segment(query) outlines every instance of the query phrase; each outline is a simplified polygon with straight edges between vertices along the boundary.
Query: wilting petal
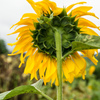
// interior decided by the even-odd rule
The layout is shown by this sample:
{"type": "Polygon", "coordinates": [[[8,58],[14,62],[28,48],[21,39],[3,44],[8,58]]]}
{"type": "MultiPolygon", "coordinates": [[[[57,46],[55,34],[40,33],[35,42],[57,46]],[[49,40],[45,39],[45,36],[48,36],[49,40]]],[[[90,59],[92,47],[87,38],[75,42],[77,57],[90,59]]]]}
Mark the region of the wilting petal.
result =
{"type": "Polygon", "coordinates": [[[84,18],[80,18],[78,24],[79,28],[80,26],[84,27],[83,26],[95,28],[99,29],[100,28],[95,25],[95,24],[88,20],[84,18]]]}
{"type": "Polygon", "coordinates": [[[99,36],[96,32],[89,28],[85,27],[84,27],[80,29],[82,35],[83,34],[87,34],[92,35],[99,36]]]}
{"type": "Polygon", "coordinates": [[[73,4],[69,6],[66,8],[66,12],[68,12],[71,8],[75,6],[75,5],[87,3],[85,2],[80,2],[73,4]]]}
{"type": "Polygon", "coordinates": [[[96,66],[98,61],[94,56],[95,50],[83,50],[80,52],[82,52],[84,56],[89,58],[96,66]]]}

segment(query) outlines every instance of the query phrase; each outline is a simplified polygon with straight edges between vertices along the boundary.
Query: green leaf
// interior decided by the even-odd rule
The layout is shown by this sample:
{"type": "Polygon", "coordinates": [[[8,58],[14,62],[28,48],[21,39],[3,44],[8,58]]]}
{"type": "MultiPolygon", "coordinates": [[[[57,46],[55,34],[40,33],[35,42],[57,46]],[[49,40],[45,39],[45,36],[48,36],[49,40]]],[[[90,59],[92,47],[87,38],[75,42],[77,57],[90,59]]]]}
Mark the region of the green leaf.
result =
{"type": "Polygon", "coordinates": [[[77,51],[85,50],[90,49],[100,49],[100,36],[89,35],[85,34],[80,34],[76,36],[75,41],[72,42],[72,50],[77,51]]]}
{"type": "Polygon", "coordinates": [[[5,100],[18,95],[26,93],[30,93],[41,94],[42,95],[49,100],[53,100],[53,99],[43,93],[40,89],[42,88],[43,80],[39,80],[39,81],[31,85],[26,85],[20,86],[10,91],[5,92],[0,94],[0,100],[5,100]]]}
{"type": "Polygon", "coordinates": [[[79,34],[74,38],[76,39],[72,42],[71,46],[72,44],[72,47],[70,51],[69,51],[65,54],[64,55],[62,58],[63,59],[69,55],[74,53],[74,52],[83,50],[94,49],[100,49],[100,36],[89,35],[85,34],[79,34]]]}

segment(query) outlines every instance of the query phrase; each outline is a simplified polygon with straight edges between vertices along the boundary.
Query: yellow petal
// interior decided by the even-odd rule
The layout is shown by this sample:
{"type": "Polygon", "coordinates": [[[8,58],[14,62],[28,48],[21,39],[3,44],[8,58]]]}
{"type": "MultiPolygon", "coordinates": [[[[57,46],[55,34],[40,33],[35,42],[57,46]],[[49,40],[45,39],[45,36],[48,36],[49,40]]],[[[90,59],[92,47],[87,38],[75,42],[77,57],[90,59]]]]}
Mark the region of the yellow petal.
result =
{"type": "Polygon", "coordinates": [[[57,70],[51,77],[51,86],[53,84],[56,79],[57,75],[57,70]]]}
{"type": "Polygon", "coordinates": [[[17,42],[13,42],[15,43],[8,43],[7,45],[13,46],[16,45],[17,42]]]}
{"type": "Polygon", "coordinates": [[[67,12],[73,7],[78,4],[83,4],[87,2],[79,2],[74,4],[73,4],[69,6],[66,8],[66,12],[67,12]]]}
{"type": "MultiPolygon", "coordinates": [[[[35,58],[37,54],[37,50],[33,55],[33,51],[27,60],[26,65],[24,72],[25,74],[30,73],[31,75],[31,72],[34,67],[35,63],[35,59],[33,58],[35,58]]],[[[32,76],[33,76],[33,75],[32,74],[32,76]]]]}
{"type": "Polygon", "coordinates": [[[98,54],[98,49],[95,49],[96,54],[97,52],[96,56],[97,58],[98,54]]]}
{"type": "Polygon", "coordinates": [[[66,59],[65,63],[69,74],[70,73],[73,72],[75,68],[75,65],[71,58],[66,58],[66,59]]]}
{"type": "Polygon", "coordinates": [[[86,66],[86,62],[84,58],[80,56],[76,51],[74,54],[74,56],[72,56],[73,59],[76,65],[80,70],[81,73],[84,73],[86,66]]]}
{"type": "Polygon", "coordinates": [[[88,12],[91,8],[92,10],[92,7],[86,6],[82,6],[78,7],[72,10],[72,15],[77,15],[79,11],[84,12],[88,12]]]}
{"type": "Polygon", "coordinates": [[[36,48],[33,48],[31,44],[30,44],[26,54],[25,53],[24,60],[27,56],[31,55],[31,53],[36,51],[36,48]]]}
{"type": "MultiPolygon", "coordinates": [[[[33,79],[35,77],[36,80],[38,80],[37,76],[37,72],[39,68],[39,66],[41,63],[43,59],[43,54],[41,53],[37,53],[35,57],[34,56],[34,61],[33,62],[35,63],[31,72],[31,79],[33,79]]],[[[30,67],[32,67],[31,65],[30,67]]]]}
{"type": "Polygon", "coordinates": [[[47,0],[43,0],[43,1],[48,2],[49,6],[52,10],[53,12],[57,7],[57,6],[55,2],[47,0]]]}
{"type": "Polygon", "coordinates": [[[26,13],[22,16],[21,20],[25,18],[29,18],[33,20],[35,22],[39,21],[37,20],[38,16],[36,14],[32,13],[26,13]]]}
{"type": "Polygon", "coordinates": [[[71,58],[69,58],[63,63],[63,72],[64,72],[64,76],[66,77],[66,81],[69,81],[71,83],[73,82],[74,78],[75,75],[74,75],[75,65],[71,58]],[[68,63],[70,63],[69,65],[68,63]],[[70,64],[72,64],[70,65],[70,64]],[[73,68],[71,69],[71,68],[73,68]]]}
{"type": "Polygon", "coordinates": [[[33,25],[29,26],[25,26],[18,29],[14,32],[9,34],[6,35],[8,35],[15,34],[21,32],[23,32],[27,30],[34,30],[35,29],[33,25]]]}
{"type": "Polygon", "coordinates": [[[29,26],[33,24],[33,20],[29,18],[25,18],[27,19],[23,19],[19,21],[19,22],[13,25],[10,29],[15,26],[17,27],[16,28],[20,25],[29,25],[29,26]],[[17,25],[18,26],[16,26],[16,25],[17,25]]]}
{"type": "Polygon", "coordinates": [[[80,18],[78,24],[78,26],[85,26],[95,28],[99,29],[100,28],[95,25],[95,24],[88,20],[84,18],[80,18]]]}
{"type": "Polygon", "coordinates": [[[55,85],[58,86],[59,85],[58,80],[58,78],[56,76],[55,85]]]}
{"type": "Polygon", "coordinates": [[[43,62],[40,64],[39,69],[39,73],[41,80],[43,76],[44,78],[44,74],[46,70],[49,58],[49,57],[44,56],[43,58],[43,62]]]}
{"type": "Polygon", "coordinates": [[[68,80],[71,84],[72,83],[74,79],[74,73],[72,73],[71,72],[70,77],[68,80]]]}
{"type": "Polygon", "coordinates": [[[36,3],[32,0],[27,0],[27,1],[32,7],[39,17],[41,14],[41,7],[40,6],[36,6],[36,3]]]}
{"type": "Polygon", "coordinates": [[[95,70],[95,66],[91,66],[89,70],[89,75],[92,75],[95,70]]]}
{"type": "Polygon", "coordinates": [[[16,39],[17,40],[19,39],[17,38],[24,36],[24,35],[29,36],[31,36],[33,34],[29,31],[31,30],[27,30],[23,32],[20,32],[20,35],[19,33],[16,39]]]}
{"type": "MultiPolygon", "coordinates": [[[[98,19],[99,19],[95,14],[90,12],[86,12],[78,11],[77,14],[76,18],[78,18],[82,16],[89,15],[94,17],[98,19]]],[[[73,17],[74,15],[74,14],[72,15],[73,17]]],[[[76,12],[75,14],[76,15],[76,12]]]]}
{"type": "Polygon", "coordinates": [[[80,31],[82,31],[81,34],[85,34],[83,33],[91,35],[99,36],[96,32],[89,28],[85,27],[81,28],[80,31]]]}
{"type": "Polygon", "coordinates": [[[70,77],[68,73],[68,69],[65,62],[64,62],[62,66],[64,67],[62,67],[63,69],[64,75],[68,80],[69,78],[70,77]]]}
{"type": "Polygon", "coordinates": [[[94,56],[95,50],[96,49],[92,50],[83,50],[81,51],[84,55],[85,56],[89,58],[96,66],[98,61],[94,56]]]}
{"type": "Polygon", "coordinates": [[[43,12],[51,14],[50,13],[50,11],[49,7],[46,2],[42,1],[38,1],[40,2],[36,2],[36,5],[43,7],[40,9],[44,11],[43,12]]]}
{"type": "Polygon", "coordinates": [[[62,11],[64,9],[60,8],[56,8],[53,12],[55,17],[56,16],[59,15],[62,11]]]}
{"type": "Polygon", "coordinates": [[[46,74],[45,78],[47,79],[52,77],[52,75],[56,72],[57,68],[57,65],[56,67],[53,60],[49,60],[51,61],[48,61],[48,64],[46,74]]]}
{"type": "Polygon", "coordinates": [[[30,39],[25,38],[21,40],[23,42],[19,43],[21,42],[17,43],[19,42],[15,43],[17,44],[13,50],[12,53],[14,53],[22,48],[27,44],[29,44],[30,41],[31,43],[30,39]]]}

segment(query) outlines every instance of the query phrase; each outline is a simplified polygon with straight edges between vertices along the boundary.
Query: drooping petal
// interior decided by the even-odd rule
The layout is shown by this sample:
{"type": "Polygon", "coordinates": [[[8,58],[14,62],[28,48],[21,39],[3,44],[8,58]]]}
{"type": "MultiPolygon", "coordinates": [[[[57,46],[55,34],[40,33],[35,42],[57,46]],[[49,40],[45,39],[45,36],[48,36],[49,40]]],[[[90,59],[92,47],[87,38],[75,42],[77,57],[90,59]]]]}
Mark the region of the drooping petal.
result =
{"type": "Polygon", "coordinates": [[[27,1],[32,7],[39,17],[41,14],[41,7],[37,6],[36,5],[34,1],[32,0],[27,0],[27,1]]]}
{"type": "Polygon", "coordinates": [[[85,2],[80,2],[73,4],[69,6],[66,8],[66,12],[68,12],[71,8],[75,6],[75,5],[87,3],[85,2]]]}
{"type": "Polygon", "coordinates": [[[13,25],[10,29],[15,26],[16,26],[15,30],[19,25],[27,25],[28,26],[33,25],[33,23],[32,19],[28,18],[24,19],[21,20],[17,23],[13,25]]]}
{"type": "Polygon", "coordinates": [[[46,13],[50,14],[50,10],[49,7],[45,1],[40,1],[35,3],[37,4],[35,5],[41,6],[44,13],[46,13]]]}
{"type": "Polygon", "coordinates": [[[66,80],[70,82],[71,84],[74,78],[74,75],[71,74],[73,73],[75,69],[75,65],[71,58],[67,58],[65,62],[63,62],[63,68],[62,66],[64,74],[64,75],[66,78],[66,80]],[[73,77],[72,78],[72,76],[73,76],[73,77]]]}
{"type": "Polygon", "coordinates": [[[37,20],[38,16],[36,14],[32,13],[25,13],[21,18],[20,20],[28,18],[34,20],[32,21],[37,22],[37,20]]]}
{"type": "Polygon", "coordinates": [[[78,11],[76,15],[76,13],[71,16],[73,16],[77,15],[76,18],[77,18],[87,15],[92,16],[98,19],[100,19],[93,13],[89,12],[85,12],[79,11],[79,13],[78,11]]]}
{"type": "Polygon", "coordinates": [[[81,33],[81,34],[85,34],[83,33],[91,35],[99,36],[95,31],[89,28],[85,27],[84,27],[80,29],[81,33]]]}
{"type": "Polygon", "coordinates": [[[95,66],[91,66],[89,70],[89,75],[92,75],[95,70],[95,66]]]}
{"type": "Polygon", "coordinates": [[[95,24],[88,20],[84,18],[80,18],[78,24],[79,27],[85,27],[83,26],[88,27],[96,28],[100,30],[98,26],[95,25],[95,24]]]}
{"type": "Polygon", "coordinates": [[[23,32],[27,30],[34,30],[35,29],[33,25],[29,26],[25,26],[18,29],[16,31],[9,34],[6,35],[8,35],[15,34],[21,32],[23,32]]]}
{"type": "Polygon", "coordinates": [[[16,38],[17,41],[19,38],[25,36],[23,35],[27,36],[31,36],[33,34],[28,30],[24,31],[23,33],[23,31],[19,33],[21,34],[18,34],[18,36],[16,38]]]}
{"type": "MultiPolygon", "coordinates": [[[[33,68],[34,68],[36,55],[38,53],[37,50],[34,54],[34,51],[33,51],[30,56],[29,56],[27,60],[26,65],[24,72],[26,74],[30,73],[30,75],[33,68]]],[[[32,80],[32,77],[35,75],[32,75],[31,78],[32,80]]]]}
{"type": "Polygon", "coordinates": [[[81,51],[85,57],[88,57],[96,66],[98,61],[94,56],[95,52],[95,48],[94,50],[83,50],[81,51]]]}
{"type": "Polygon", "coordinates": [[[42,0],[48,3],[50,8],[52,9],[53,12],[57,7],[56,3],[52,1],[46,0],[42,0]]]}
{"type": "Polygon", "coordinates": [[[92,7],[86,6],[82,6],[78,7],[72,10],[72,16],[79,14],[77,13],[80,12],[88,12],[91,8],[92,10],[92,7]]]}
{"type": "Polygon", "coordinates": [[[72,56],[73,59],[76,65],[80,70],[81,75],[82,74],[84,80],[85,74],[86,62],[84,58],[80,56],[76,51],[74,54],[74,56],[72,56]]]}
{"type": "Polygon", "coordinates": [[[44,77],[47,82],[50,82],[48,81],[52,80],[52,75],[54,75],[54,74],[57,70],[57,66],[55,66],[54,62],[55,61],[51,59],[51,60],[48,61],[48,64],[45,77],[44,77]]]}

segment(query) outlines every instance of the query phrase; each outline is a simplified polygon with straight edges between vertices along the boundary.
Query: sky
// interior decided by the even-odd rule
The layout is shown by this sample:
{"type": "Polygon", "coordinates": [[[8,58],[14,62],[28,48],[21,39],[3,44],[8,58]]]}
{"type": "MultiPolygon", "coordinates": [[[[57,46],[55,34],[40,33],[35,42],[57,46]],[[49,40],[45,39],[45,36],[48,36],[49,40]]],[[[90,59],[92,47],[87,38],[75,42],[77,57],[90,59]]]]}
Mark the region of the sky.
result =
{"type": "MultiPolygon", "coordinates": [[[[34,13],[34,11],[31,7],[26,0],[0,0],[0,39],[4,39],[7,47],[11,52],[13,50],[14,46],[12,47],[7,45],[7,43],[11,43],[16,42],[16,38],[18,34],[10,35],[9,36],[6,34],[13,32],[14,30],[15,29],[10,29],[10,27],[14,24],[18,22],[24,13],[34,13]]],[[[94,13],[100,18],[100,0],[94,0],[96,1],[92,0],[52,0],[57,3],[58,7],[66,7],[71,4],[78,2],[86,1],[88,3],[83,6],[87,5],[90,6],[92,6],[93,7],[91,11],[92,12],[94,13]]],[[[100,26],[100,19],[98,21],[97,19],[92,17],[87,16],[84,18],[86,18],[92,21],[97,25],[100,26]]],[[[98,30],[94,30],[99,34],[100,36],[100,32],[98,30]]],[[[33,0],[36,1],[41,1],[39,0],[33,0]]]]}

